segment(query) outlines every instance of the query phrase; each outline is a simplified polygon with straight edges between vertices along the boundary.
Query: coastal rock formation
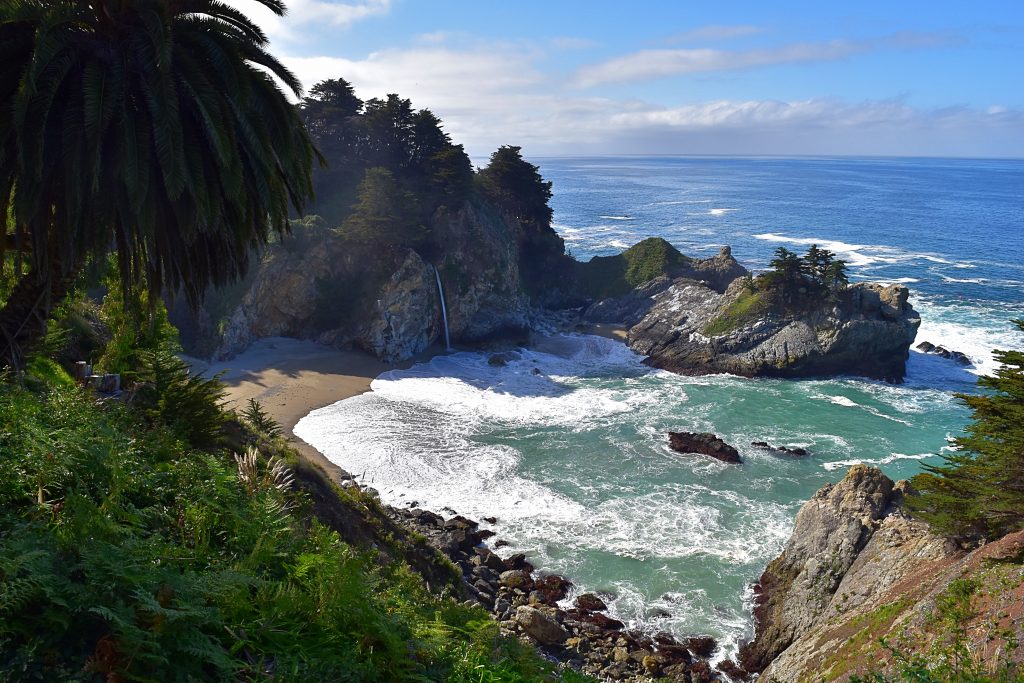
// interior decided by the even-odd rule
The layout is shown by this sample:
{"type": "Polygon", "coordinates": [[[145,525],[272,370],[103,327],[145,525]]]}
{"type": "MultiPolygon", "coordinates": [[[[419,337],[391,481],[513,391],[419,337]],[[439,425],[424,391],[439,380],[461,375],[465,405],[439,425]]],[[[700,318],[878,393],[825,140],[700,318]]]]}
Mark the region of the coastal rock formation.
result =
{"type": "Polygon", "coordinates": [[[186,352],[202,357],[227,359],[246,349],[255,339],[272,336],[312,339],[334,347],[359,347],[386,361],[402,360],[415,355],[443,336],[442,314],[437,282],[439,275],[444,293],[452,343],[477,343],[494,338],[523,339],[528,326],[529,303],[520,278],[516,220],[498,213],[486,214],[468,200],[458,208],[438,213],[430,227],[436,241],[445,245],[444,252],[429,259],[413,249],[362,244],[347,240],[336,231],[319,225],[296,226],[293,235],[270,247],[245,281],[231,288],[210,293],[201,310],[192,315],[181,303],[172,308],[172,321],[179,327],[186,352]]]}
{"type": "Polygon", "coordinates": [[[909,351],[921,319],[908,302],[908,291],[904,286],[858,283],[838,292],[833,302],[824,297],[798,310],[780,311],[770,306],[761,312],[753,304],[742,280],[734,281],[723,294],[694,280],[678,280],[655,296],[650,310],[628,333],[628,344],[637,352],[648,356],[647,364],[683,374],[730,373],[745,376],[774,376],[789,377],[852,374],[894,381],[902,380],[909,351]]]}
{"type": "Polygon", "coordinates": [[[793,534],[783,553],[769,564],[755,587],[756,638],[740,650],[740,665],[749,673],[762,672],[759,680],[768,683],[845,680],[874,671],[893,673],[896,665],[893,654],[881,643],[882,637],[908,655],[938,656],[961,627],[969,650],[985,662],[994,664],[1000,657],[1020,662],[1024,654],[1006,646],[1024,636],[1024,610],[1019,608],[1024,597],[1024,531],[969,552],[931,533],[927,525],[907,516],[900,507],[905,495],[912,495],[906,482],[894,483],[876,469],[856,464],[839,484],[824,486],[798,513],[793,534]],[[965,585],[972,587],[956,614],[963,623],[950,624],[949,596],[963,594],[965,585]],[[1003,558],[1000,564],[990,562],[995,557],[1003,558]]]}
{"type": "Polygon", "coordinates": [[[640,284],[621,296],[603,299],[589,306],[582,315],[583,320],[590,323],[614,323],[632,326],[644,318],[654,304],[654,298],[669,288],[677,280],[681,278],[700,282],[716,292],[724,293],[732,281],[750,274],[732,255],[730,247],[724,245],[716,256],[706,259],[692,259],[684,256],[663,240],[658,240],[665,243],[662,248],[675,256],[658,276],[640,284]]]}
{"type": "Polygon", "coordinates": [[[669,432],[669,447],[674,451],[681,453],[694,453],[706,455],[726,463],[735,464],[741,464],[742,460],[736,448],[729,445],[715,435],[710,433],[669,432]]]}

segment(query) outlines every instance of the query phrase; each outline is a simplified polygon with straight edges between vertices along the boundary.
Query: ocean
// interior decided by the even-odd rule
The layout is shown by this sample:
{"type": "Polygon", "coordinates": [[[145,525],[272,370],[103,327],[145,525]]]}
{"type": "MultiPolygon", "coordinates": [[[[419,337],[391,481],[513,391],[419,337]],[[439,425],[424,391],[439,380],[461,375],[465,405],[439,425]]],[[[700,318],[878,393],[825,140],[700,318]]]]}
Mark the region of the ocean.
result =
{"type": "Polygon", "coordinates": [[[819,380],[744,379],[726,375],[683,377],[648,368],[624,344],[593,336],[559,335],[523,350],[506,367],[492,367],[486,353],[456,352],[379,376],[368,393],[315,411],[298,423],[295,433],[377,489],[386,503],[498,519],[490,528],[510,544],[501,552],[525,552],[541,570],[567,575],[578,589],[604,595],[612,615],[644,631],[714,635],[722,645],[721,656],[733,656],[740,642],[752,634],[750,585],[787,541],[796,511],[822,484],[838,480],[853,463],[875,464],[893,479],[910,477],[947,450],[970,416],[952,393],[974,391],[977,376],[995,370],[992,348],[1024,348],[1024,338],[1009,322],[1024,314],[1024,161],[997,160],[667,157],[534,158],[553,188],[554,225],[578,260],[616,253],[646,237],[661,236],[692,257],[712,256],[726,243],[739,261],[752,270],[763,269],[779,245],[801,252],[814,242],[848,261],[851,279],[905,283],[923,320],[918,338],[966,353],[974,364],[967,369],[941,357],[912,351],[905,383],[896,385],[854,378],[819,380]],[[739,448],[745,461],[740,467],[671,452],[666,448],[668,430],[712,431],[739,448]],[[808,458],[787,458],[751,447],[752,440],[808,449],[808,458]]]}

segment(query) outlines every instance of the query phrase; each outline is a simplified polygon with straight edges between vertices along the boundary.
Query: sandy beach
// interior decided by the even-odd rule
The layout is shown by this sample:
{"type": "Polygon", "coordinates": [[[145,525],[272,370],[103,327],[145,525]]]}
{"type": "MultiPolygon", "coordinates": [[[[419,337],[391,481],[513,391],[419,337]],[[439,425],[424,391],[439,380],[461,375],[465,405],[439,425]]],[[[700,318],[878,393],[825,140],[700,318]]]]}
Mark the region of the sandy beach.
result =
{"type": "Polygon", "coordinates": [[[266,338],[257,341],[243,353],[230,360],[208,364],[194,361],[194,366],[208,375],[224,372],[220,379],[226,386],[228,408],[244,408],[249,398],[257,399],[266,411],[282,425],[290,442],[305,457],[318,465],[336,480],[342,471],[314,448],[294,435],[292,430],[299,420],[313,410],[368,391],[373,378],[391,369],[407,367],[434,354],[429,350],[418,357],[396,364],[383,363],[365,352],[337,350],[313,342],[286,338],[266,338]]]}

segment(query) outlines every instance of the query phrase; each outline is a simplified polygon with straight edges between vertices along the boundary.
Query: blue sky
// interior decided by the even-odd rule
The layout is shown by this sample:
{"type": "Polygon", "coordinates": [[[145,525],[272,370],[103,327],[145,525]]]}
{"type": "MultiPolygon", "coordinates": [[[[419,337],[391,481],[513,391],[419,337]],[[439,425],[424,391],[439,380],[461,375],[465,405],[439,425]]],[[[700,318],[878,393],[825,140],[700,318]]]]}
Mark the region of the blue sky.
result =
{"type": "Polygon", "coordinates": [[[383,0],[290,0],[286,19],[275,19],[251,0],[228,0],[254,17],[271,36],[272,49],[308,86],[326,77],[346,77],[364,99],[396,92],[441,116],[455,141],[464,143],[472,156],[484,156],[500,144],[520,144],[529,155],[594,154],[825,154],[960,156],[1024,156],[1024,0],[844,2],[676,2],[383,0]]]}

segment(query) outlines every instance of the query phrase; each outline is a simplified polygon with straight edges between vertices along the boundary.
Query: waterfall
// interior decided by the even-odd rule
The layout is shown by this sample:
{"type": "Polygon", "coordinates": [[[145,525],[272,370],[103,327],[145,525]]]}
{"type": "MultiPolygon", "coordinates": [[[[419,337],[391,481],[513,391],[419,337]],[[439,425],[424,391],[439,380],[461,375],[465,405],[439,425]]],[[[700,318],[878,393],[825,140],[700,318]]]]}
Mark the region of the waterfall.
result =
{"type": "Polygon", "coordinates": [[[440,301],[444,330],[446,351],[451,351],[448,321],[445,298],[439,273],[435,265],[434,268],[435,275],[440,301]]]}

